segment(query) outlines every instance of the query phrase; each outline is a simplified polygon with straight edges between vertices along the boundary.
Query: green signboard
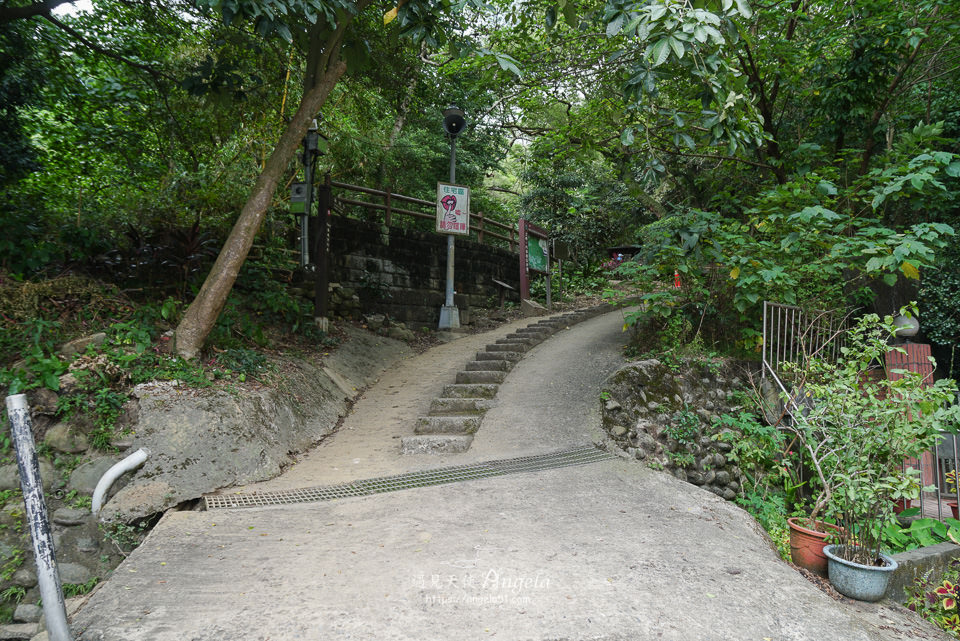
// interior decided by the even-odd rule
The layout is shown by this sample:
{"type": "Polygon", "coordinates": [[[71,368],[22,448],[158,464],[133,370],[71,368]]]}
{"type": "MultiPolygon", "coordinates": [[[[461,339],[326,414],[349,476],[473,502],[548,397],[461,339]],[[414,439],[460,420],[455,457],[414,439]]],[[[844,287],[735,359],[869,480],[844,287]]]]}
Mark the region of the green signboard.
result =
{"type": "Polygon", "coordinates": [[[530,270],[547,273],[549,272],[549,256],[547,240],[531,236],[527,236],[527,246],[528,266],[530,270]]]}

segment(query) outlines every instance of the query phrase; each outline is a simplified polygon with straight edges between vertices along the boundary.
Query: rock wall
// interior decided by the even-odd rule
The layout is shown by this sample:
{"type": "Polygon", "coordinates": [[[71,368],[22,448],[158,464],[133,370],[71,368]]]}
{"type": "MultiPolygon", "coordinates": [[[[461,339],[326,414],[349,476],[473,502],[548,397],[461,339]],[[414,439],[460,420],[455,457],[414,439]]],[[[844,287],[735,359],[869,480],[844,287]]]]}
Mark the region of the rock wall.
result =
{"type": "MultiPolygon", "coordinates": [[[[341,217],[333,217],[331,222],[330,255],[331,310],[335,316],[359,318],[361,314],[380,313],[413,327],[425,326],[435,328],[439,320],[439,311],[445,300],[447,237],[436,233],[389,227],[341,217]]],[[[519,259],[516,253],[457,237],[455,245],[455,279],[456,303],[461,311],[461,322],[468,324],[469,318],[464,318],[471,306],[485,306],[489,299],[498,297],[499,290],[492,280],[500,280],[519,290],[519,259]]],[[[518,300],[516,292],[511,292],[513,300],[518,300]]]]}
{"type": "Polygon", "coordinates": [[[745,363],[730,363],[718,360],[702,361],[687,360],[678,366],[652,359],[629,363],[609,378],[603,389],[603,427],[617,445],[629,455],[655,468],[664,469],[677,478],[702,487],[727,500],[735,498],[740,490],[742,479],[740,469],[726,457],[735,434],[713,424],[720,414],[738,412],[735,392],[745,388],[747,369],[745,363]]]}
{"type": "MultiPolygon", "coordinates": [[[[112,442],[118,453],[105,455],[91,448],[85,430],[91,426],[53,422],[59,394],[45,389],[31,390],[28,396],[57,557],[62,582],[81,585],[96,577],[105,577],[138,542],[144,528],[155,514],[224,487],[264,480],[277,475],[291,460],[291,453],[305,449],[332,432],[360,390],[375,381],[386,367],[411,353],[406,343],[347,327],[348,338],[320,363],[288,358],[279,363],[270,387],[251,383],[243,387],[190,389],[166,381],[139,385],[125,411],[123,425],[132,432],[112,442]],[[100,478],[115,463],[142,446],[151,452],[143,466],[118,478],[98,520],[90,511],[90,498],[100,478]],[[69,462],[78,464],[68,476],[60,472],[69,462]]],[[[17,592],[22,605],[35,603],[40,595],[20,495],[6,491],[20,488],[16,461],[3,460],[0,469],[0,592],[17,592]]],[[[14,621],[34,625],[39,615],[33,608],[19,609],[14,621]]],[[[0,597],[0,609],[9,608],[13,599],[0,597]]],[[[21,637],[3,636],[11,631],[0,625],[0,639],[21,637]]],[[[67,375],[61,378],[61,393],[64,389],[67,375]]]]}

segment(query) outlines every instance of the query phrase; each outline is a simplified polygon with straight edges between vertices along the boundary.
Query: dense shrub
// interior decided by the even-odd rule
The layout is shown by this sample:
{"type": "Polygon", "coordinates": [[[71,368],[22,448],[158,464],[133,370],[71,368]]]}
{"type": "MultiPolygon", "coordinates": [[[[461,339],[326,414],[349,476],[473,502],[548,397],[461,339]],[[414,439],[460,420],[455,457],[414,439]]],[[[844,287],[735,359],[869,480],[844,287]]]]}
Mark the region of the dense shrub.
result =
{"type": "Polygon", "coordinates": [[[955,379],[960,372],[960,363],[955,352],[960,343],[960,308],[956,305],[960,297],[960,247],[955,244],[943,250],[935,266],[924,274],[922,285],[920,289],[920,308],[923,331],[931,342],[947,348],[949,356],[944,368],[955,379]]]}

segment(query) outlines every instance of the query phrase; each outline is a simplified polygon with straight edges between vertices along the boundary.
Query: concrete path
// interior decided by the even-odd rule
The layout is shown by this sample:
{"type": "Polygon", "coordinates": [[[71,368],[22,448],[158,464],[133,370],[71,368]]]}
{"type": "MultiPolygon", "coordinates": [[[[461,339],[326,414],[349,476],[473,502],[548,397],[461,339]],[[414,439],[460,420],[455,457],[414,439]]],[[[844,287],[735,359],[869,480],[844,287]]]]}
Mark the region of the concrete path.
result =
{"type": "MultiPolygon", "coordinates": [[[[947,639],[898,606],[835,602],[778,559],[762,532],[742,510],[700,489],[625,459],[326,502],[278,507],[169,513],[73,619],[79,640],[125,641],[248,640],[387,640],[734,639],[776,640],[947,639]]],[[[451,465],[556,451],[600,439],[597,392],[601,381],[620,364],[621,316],[613,312],[559,333],[531,351],[508,377],[468,453],[442,456],[400,456],[399,437],[411,433],[413,421],[480,346],[516,327],[502,327],[492,335],[468,337],[403,362],[368,390],[337,433],[277,480],[234,490],[247,493],[307,487],[451,465]]]]}

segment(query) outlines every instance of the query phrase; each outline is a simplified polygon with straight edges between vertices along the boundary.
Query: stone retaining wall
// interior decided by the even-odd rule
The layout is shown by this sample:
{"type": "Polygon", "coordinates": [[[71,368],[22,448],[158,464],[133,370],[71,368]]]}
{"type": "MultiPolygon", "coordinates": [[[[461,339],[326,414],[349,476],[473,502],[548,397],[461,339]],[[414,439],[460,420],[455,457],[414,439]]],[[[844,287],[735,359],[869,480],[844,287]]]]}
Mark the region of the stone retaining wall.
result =
{"type": "Polygon", "coordinates": [[[734,392],[744,388],[744,364],[730,364],[723,361],[686,361],[680,366],[667,365],[655,359],[632,362],[621,368],[609,378],[603,389],[603,427],[617,445],[631,456],[653,467],[663,469],[680,479],[702,487],[727,500],[736,498],[742,481],[740,469],[726,458],[732,447],[730,441],[736,436],[731,430],[716,427],[713,422],[719,415],[739,411],[734,392]]]}
{"type": "MultiPolygon", "coordinates": [[[[413,327],[425,326],[435,328],[439,319],[439,311],[445,300],[446,264],[446,236],[434,233],[383,226],[348,218],[334,217],[331,224],[330,282],[338,284],[331,293],[332,312],[336,316],[359,317],[360,313],[381,313],[413,327]]],[[[455,279],[456,303],[461,310],[461,322],[467,323],[463,316],[471,306],[487,306],[489,299],[498,297],[499,291],[493,280],[504,281],[519,291],[519,259],[516,253],[457,237],[455,245],[455,279]]],[[[517,300],[516,292],[512,292],[513,300],[517,300]]]]}

